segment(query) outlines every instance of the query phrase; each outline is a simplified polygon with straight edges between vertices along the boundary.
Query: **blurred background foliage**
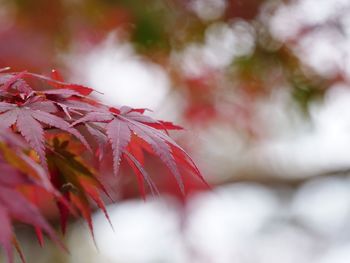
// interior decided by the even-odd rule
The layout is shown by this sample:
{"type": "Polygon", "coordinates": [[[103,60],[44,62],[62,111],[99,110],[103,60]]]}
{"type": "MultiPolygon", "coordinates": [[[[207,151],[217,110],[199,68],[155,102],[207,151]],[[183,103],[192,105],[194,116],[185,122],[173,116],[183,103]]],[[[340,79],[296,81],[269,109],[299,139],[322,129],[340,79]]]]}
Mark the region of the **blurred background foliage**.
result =
{"type": "MultiPolygon", "coordinates": [[[[227,186],[240,181],[266,188],[280,200],[297,198],[299,191],[318,178],[334,174],[346,179],[350,163],[347,157],[349,151],[347,107],[350,103],[348,92],[350,71],[350,42],[349,1],[275,0],[153,0],[149,1],[127,0],[0,0],[0,68],[10,66],[14,70],[27,70],[48,74],[53,67],[61,69],[66,78],[101,89],[116,104],[134,103],[131,98],[139,98],[135,103],[140,107],[155,108],[155,115],[172,120],[186,127],[186,131],[176,138],[192,153],[210,184],[227,186]],[[121,87],[110,86],[114,79],[122,78],[121,87]],[[153,80],[143,76],[144,72],[153,75],[153,80]],[[160,93],[157,103],[150,97],[160,93]],[[131,88],[140,84],[145,90],[131,88]]],[[[117,199],[122,200],[137,197],[136,186],[129,175],[118,179],[117,199]]],[[[175,182],[167,180],[159,166],[152,163],[153,174],[162,192],[178,195],[175,182]]],[[[198,255],[187,262],[232,262],[230,257],[216,261],[208,254],[205,261],[198,255]]],[[[292,228],[305,224],[303,220],[289,213],[283,225],[298,221],[292,228]]],[[[201,188],[197,183],[187,179],[189,195],[201,188]]],[[[338,240],[335,236],[323,235],[323,241],[338,240]]],[[[265,254],[267,261],[248,261],[253,262],[276,262],[265,254]]],[[[166,258],[162,262],[186,262],[181,259],[172,261],[166,258]]],[[[142,262],[124,259],[110,262],[142,262]]],[[[221,248],[212,253],[229,253],[221,248]]],[[[313,229],[311,236],[317,236],[319,229],[313,229]]],[[[295,247],[291,244],[291,250],[286,250],[292,255],[295,247]]],[[[300,259],[282,262],[305,262],[300,259]]],[[[298,242],[297,238],[285,242],[298,242]]],[[[240,212],[241,207],[231,211],[240,212]]],[[[240,258],[237,262],[248,262],[240,258]]],[[[258,197],[258,192],[251,195],[258,197]]],[[[29,244],[27,250],[32,251],[29,244]]]]}

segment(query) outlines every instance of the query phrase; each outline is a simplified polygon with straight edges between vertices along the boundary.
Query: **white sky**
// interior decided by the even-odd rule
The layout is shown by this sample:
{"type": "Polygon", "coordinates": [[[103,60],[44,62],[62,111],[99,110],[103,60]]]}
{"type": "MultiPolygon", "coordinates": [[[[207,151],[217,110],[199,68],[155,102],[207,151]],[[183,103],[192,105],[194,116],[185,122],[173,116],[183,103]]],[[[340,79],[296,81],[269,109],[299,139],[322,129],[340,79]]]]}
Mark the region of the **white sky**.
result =
{"type": "Polygon", "coordinates": [[[117,106],[126,105],[137,108],[146,108],[155,109],[163,102],[170,89],[170,82],[166,73],[163,68],[136,55],[129,43],[121,43],[118,39],[116,34],[112,34],[103,43],[86,53],[71,54],[65,57],[65,61],[71,69],[72,75],[72,81],[82,82],[104,94],[95,94],[98,98],[108,104],[117,106]]]}

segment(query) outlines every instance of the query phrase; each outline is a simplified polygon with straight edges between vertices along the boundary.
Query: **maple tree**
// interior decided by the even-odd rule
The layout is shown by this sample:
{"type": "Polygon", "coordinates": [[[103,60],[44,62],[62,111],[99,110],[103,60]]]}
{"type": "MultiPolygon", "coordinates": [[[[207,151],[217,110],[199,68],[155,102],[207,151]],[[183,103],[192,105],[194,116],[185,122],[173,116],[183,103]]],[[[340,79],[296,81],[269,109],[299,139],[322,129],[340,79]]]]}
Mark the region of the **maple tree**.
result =
{"type": "Polygon", "coordinates": [[[13,232],[13,222],[17,221],[31,225],[35,228],[38,239],[42,245],[44,232],[64,249],[64,246],[42,213],[35,194],[40,188],[51,201],[56,203],[60,214],[62,231],[65,232],[67,221],[70,214],[81,214],[87,221],[91,231],[93,230],[90,199],[108,216],[101,193],[110,196],[97,169],[88,160],[96,159],[101,162],[106,151],[111,150],[113,157],[114,176],[118,175],[121,161],[125,159],[137,177],[141,193],[145,197],[147,188],[155,195],[158,190],[145,168],[144,152],[157,156],[174,176],[182,193],[186,190],[182,178],[182,171],[190,172],[198,177],[205,183],[197,167],[189,156],[168,134],[168,130],[178,130],[182,128],[169,122],[156,120],[144,114],[147,109],[135,109],[125,106],[118,108],[107,106],[89,97],[94,90],[80,85],[65,83],[57,71],[52,71],[52,75],[48,77],[27,72],[6,73],[4,68],[0,74],[0,164],[2,172],[0,176],[0,220],[2,224],[0,231],[0,244],[6,252],[9,262],[13,262],[12,245],[21,253],[13,232]]]}
{"type": "MultiPolygon", "coordinates": [[[[159,192],[155,184],[170,191],[188,191],[192,183],[187,181],[187,172],[200,178],[200,173],[188,155],[168,135],[168,131],[182,129],[172,123],[155,120],[149,117],[146,109],[134,109],[127,107],[110,107],[93,99],[93,89],[79,85],[66,83],[57,71],[53,71],[50,77],[21,71],[25,68],[32,72],[47,72],[48,68],[60,67],[67,76],[74,78],[74,72],[61,57],[78,53],[89,54],[89,49],[99,48],[113,31],[118,33],[118,44],[129,43],[136,57],[161,67],[166,73],[171,83],[171,93],[181,98],[181,105],[176,105],[176,113],[184,124],[199,137],[213,127],[217,129],[223,127],[235,137],[237,133],[252,144],[271,135],[260,115],[259,105],[266,102],[280,92],[287,93],[303,114],[308,114],[309,103],[319,99],[333,86],[339,84],[348,84],[348,76],[340,69],[329,75],[318,74],[297,52],[305,38],[322,30],[341,30],[340,16],[327,22],[305,25],[289,39],[281,38],[271,30],[272,18],[279,8],[296,1],[240,0],[227,1],[221,15],[213,19],[202,19],[189,3],[201,1],[165,0],[142,1],[132,0],[114,0],[58,1],[34,0],[15,1],[3,0],[0,21],[0,68],[10,65],[15,72],[9,73],[4,69],[0,72],[0,163],[3,172],[0,176],[0,243],[12,261],[12,246],[20,250],[13,233],[13,223],[23,222],[34,226],[39,242],[43,242],[42,231],[63,247],[52,228],[59,215],[62,231],[66,231],[68,217],[83,215],[92,231],[91,210],[98,207],[107,215],[104,202],[112,202],[118,194],[124,199],[133,195],[128,188],[129,179],[137,182],[142,195],[159,192]],[[110,189],[111,182],[120,185],[120,189],[110,189]],[[125,175],[133,173],[136,177],[123,176],[121,184],[119,173],[125,175]],[[242,46],[229,41],[233,35],[242,46]],[[231,50],[246,51],[232,55],[231,50]],[[149,159],[153,155],[159,158],[149,159]],[[168,173],[174,177],[164,176],[168,173]],[[18,206],[27,208],[19,210],[18,206]],[[196,68],[193,74],[192,65],[196,68]]],[[[221,176],[215,182],[276,180],[258,175],[240,174],[236,178],[235,170],[228,169],[222,172],[223,165],[212,158],[211,151],[200,143],[193,143],[193,137],[188,133],[182,139],[182,143],[190,142],[187,146],[211,159],[215,167],[206,171],[208,178],[214,178],[217,172],[221,176]]],[[[218,145],[220,138],[211,136],[213,144],[218,145]]],[[[232,153],[220,152],[220,159],[232,153]]],[[[81,77],[82,81],[90,82],[81,77]]]]}

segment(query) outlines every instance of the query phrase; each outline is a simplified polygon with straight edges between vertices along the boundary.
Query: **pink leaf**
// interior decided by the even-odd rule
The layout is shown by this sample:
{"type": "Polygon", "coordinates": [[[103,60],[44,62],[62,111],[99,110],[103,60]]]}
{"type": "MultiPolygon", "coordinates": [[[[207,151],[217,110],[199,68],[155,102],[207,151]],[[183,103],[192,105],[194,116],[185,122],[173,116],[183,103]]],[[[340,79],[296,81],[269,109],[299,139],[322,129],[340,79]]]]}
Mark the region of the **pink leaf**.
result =
{"type": "Polygon", "coordinates": [[[4,206],[0,205],[0,220],[1,224],[0,231],[0,244],[4,249],[6,253],[8,260],[9,263],[13,263],[13,258],[12,245],[11,243],[13,234],[12,230],[12,226],[10,218],[6,208],[4,206]]]}
{"type": "Polygon", "coordinates": [[[0,115],[0,126],[3,128],[8,128],[16,122],[17,118],[17,112],[15,111],[8,111],[0,115]]]}
{"type": "Polygon", "coordinates": [[[23,111],[18,111],[17,120],[17,125],[18,129],[22,135],[32,148],[36,151],[39,156],[40,160],[43,165],[45,170],[48,171],[48,168],[45,155],[44,136],[44,131],[39,122],[34,119],[31,115],[31,112],[28,110],[21,110],[23,111]]]}
{"type": "Polygon", "coordinates": [[[119,170],[120,160],[122,153],[129,143],[131,138],[131,132],[127,124],[121,120],[115,119],[111,121],[111,122],[107,124],[106,131],[108,137],[110,141],[113,152],[113,154],[114,174],[117,175],[119,170]]]}
{"type": "Polygon", "coordinates": [[[51,114],[41,111],[32,111],[32,116],[39,121],[56,128],[60,129],[69,133],[73,135],[77,138],[84,144],[87,149],[91,151],[91,150],[90,146],[86,140],[76,129],[72,128],[70,124],[61,118],[51,114]]]}

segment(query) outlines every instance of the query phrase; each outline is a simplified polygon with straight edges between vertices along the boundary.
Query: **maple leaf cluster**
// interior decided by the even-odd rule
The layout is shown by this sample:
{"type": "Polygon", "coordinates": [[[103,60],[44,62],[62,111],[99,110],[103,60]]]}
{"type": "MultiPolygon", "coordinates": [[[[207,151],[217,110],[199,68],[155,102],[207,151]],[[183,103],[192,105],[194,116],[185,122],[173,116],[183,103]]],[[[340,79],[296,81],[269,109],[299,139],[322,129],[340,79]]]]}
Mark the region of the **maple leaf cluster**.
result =
{"type": "Polygon", "coordinates": [[[175,178],[181,191],[185,191],[182,176],[182,172],[189,172],[198,177],[205,183],[197,167],[187,153],[172,139],[168,135],[168,130],[178,130],[182,128],[169,122],[156,120],[144,114],[146,109],[135,109],[124,106],[119,108],[109,107],[88,96],[95,90],[80,85],[65,83],[58,71],[53,71],[50,77],[43,76],[25,71],[23,72],[7,73],[4,68],[0,73],[0,165],[2,173],[0,175],[0,244],[6,253],[9,262],[13,262],[13,245],[23,257],[13,231],[13,223],[20,222],[34,226],[40,245],[43,243],[43,232],[63,248],[65,248],[40,208],[39,192],[57,205],[60,217],[62,232],[65,232],[67,222],[69,215],[83,215],[92,232],[93,227],[91,217],[92,202],[104,212],[108,218],[102,194],[106,197],[110,196],[104,186],[103,180],[96,169],[87,160],[96,160],[101,163],[107,150],[112,151],[114,176],[119,173],[121,160],[125,160],[136,176],[141,193],[145,197],[147,189],[154,194],[159,192],[145,168],[144,152],[157,156],[175,178]]]}

